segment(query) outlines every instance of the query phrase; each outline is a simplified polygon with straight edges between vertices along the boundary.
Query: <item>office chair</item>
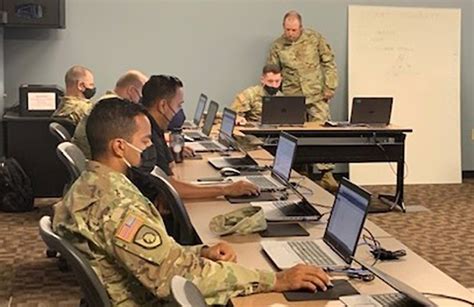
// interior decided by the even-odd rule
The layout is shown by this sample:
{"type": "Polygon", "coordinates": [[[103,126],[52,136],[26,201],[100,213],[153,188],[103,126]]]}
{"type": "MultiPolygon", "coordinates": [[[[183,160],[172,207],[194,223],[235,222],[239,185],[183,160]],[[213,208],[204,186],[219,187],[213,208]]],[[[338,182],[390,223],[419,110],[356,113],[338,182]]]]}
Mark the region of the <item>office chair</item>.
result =
{"type": "Polygon", "coordinates": [[[58,117],[54,117],[53,119],[52,117],[52,122],[56,122],[62,125],[68,132],[70,136],[74,135],[75,130],[76,128],[76,124],[70,120],[66,118],[58,117]]]}
{"type": "Polygon", "coordinates": [[[153,183],[155,184],[159,192],[159,195],[163,197],[171,212],[173,217],[173,225],[171,234],[176,241],[183,245],[193,245],[201,243],[200,239],[198,237],[192,224],[182,201],[176,190],[174,188],[167,180],[159,175],[155,174],[151,175],[153,183]]]}
{"type": "Polygon", "coordinates": [[[55,122],[51,122],[49,125],[49,130],[52,135],[57,138],[60,143],[62,142],[69,141],[71,140],[71,136],[70,134],[64,126],[59,123],[55,122]]]}
{"type": "Polygon", "coordinates": [[[86,257],[80,252],[70,243],[53,232],[51,225],[51,218],[48,216],[44,216],[40,219],[39,226],[39,230],[41,238],[49,248],[56,250],[64,257],[72,270],[81,288],[83,296],[81,300],[81,306],[93,307],[98,306],[109,307],[111,304],[109,297],[105,288],[100,281],[98,277],[90,265],[86,257]]]}
{"type": "Polygon", "coordinates": [[[59,158],[63,163],[66,167],[69,173],[70,177],[70,185],[79,177],[83,170],[85,170],[86,164],[86,159],[84,155],[80,149],[74,144],[70,142],[61,142],[57,147],[56,151],[59,158]]]}
{"type": "Polygon", "coordinates": [[[171,291],[174,299],[179,306],[184,307],[203,307],[208,306],[205,301],[203,296],[199,289],[190,281],[180,276],[177,275],[172,278],[171,283],[171,291]]]}

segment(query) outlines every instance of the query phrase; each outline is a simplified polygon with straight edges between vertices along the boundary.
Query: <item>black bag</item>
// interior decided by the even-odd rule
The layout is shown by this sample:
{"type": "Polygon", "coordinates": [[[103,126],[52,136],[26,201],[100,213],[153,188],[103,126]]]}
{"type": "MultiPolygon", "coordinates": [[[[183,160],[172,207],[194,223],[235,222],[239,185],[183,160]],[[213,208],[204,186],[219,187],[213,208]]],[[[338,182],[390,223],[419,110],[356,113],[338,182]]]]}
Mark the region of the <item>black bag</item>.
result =
{"type": "Polygon", "coordinates": [[[12,158],[6,159],[2,157],[0,160],[0,211],[9,212],[24,212],[34,210],[34,197],[31,182],[29,178],[16,160],[12,158]]]}

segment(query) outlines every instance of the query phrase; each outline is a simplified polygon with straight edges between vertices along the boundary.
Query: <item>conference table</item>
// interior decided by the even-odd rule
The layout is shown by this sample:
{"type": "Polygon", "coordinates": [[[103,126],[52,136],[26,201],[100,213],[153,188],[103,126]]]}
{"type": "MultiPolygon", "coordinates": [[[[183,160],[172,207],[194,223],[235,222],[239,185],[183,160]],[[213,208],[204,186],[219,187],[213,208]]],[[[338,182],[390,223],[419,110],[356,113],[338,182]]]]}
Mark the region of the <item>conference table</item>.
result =
{"type": "MultiPolygon", "coordinates": [[[[185,200],[185,206],[195,229],[202,242],[206,244],[211,244],[221,241],[225,241],[232,245],[237,253],[238,263],[254,268],[272,270],[276,269],[260,247],[261,240],[300,240],[321,238],[324,232],[328,215],[323,216],[320,222],[300,222],[300,225],[310,233],[310,237],[296,237],[262,238],[259,234],[241,235],[232,235],[220,237],[211,232],[208,225],[213,216],[226,213],[248,204],[231,204],[223,198],[211,199],[185,200]]],[[[474,294],[469,290],[419,256],[372,222],[367,219],[365,226],[381,244],[385,248],[392,250],[403,249],[407,250],[407,255],[400,260],[394,261],[378,261],[375,267],[405,282],[419,291],[453,296],[473,301],[474,294]]],[[[290,302],[280,293],[263,293],[244,297],[232,298],[232,305],[237,306],[343,306],[340,301],[310,301],[290,302]]],[[[182,163],[177,164],[174,171],[176,177],[183,180],[195,182],[200,178],[220,176],[218,172],[207,163],[207,158],[220,155],[216,153],[204,154],[202,160],[186,160],[182,163]]],[[[291,180],[298,180],[301,186],[306,187],[300,192],[312,191],[305,196],[322,213],[329,212],[335,197],[310,180],[293,171],[291,180]]],[[[362,294],[376,294],[394,292],[392,288],[376,278],[370,282],[350,279],[350,283],[362,294]]],[[[367,246],[361,241],[355,257],[369,264],[373,263],[374,259],[367,246]]],[[[271,163],[271,155],[263,149],[248,152],[259,164],[266,165],[271,163]]],[[[439,306],[468,306],[464,303],[437,297],[428,297],[439,306]]],[[[296,196],[289,194],[290,199],[296,196]]]]}
{"type": "Polygon", "coordinates": [[[263,148],[274,154],[276,149],[279,134],[283,131],[287,132],[298,138],[298,145],[294,164],[333,163],[396,162],[397,166],[396,191],[394,195],[382,194],[378,196],[380,200],[392,209],[397,205],[405,213],[404,194],[405,140],[408,133],[412,132],[412,128],[396,126],[392,124],[384,127],[362,126],[334,127],[326,127],[314,122],[307,122],[301,126],[270,126],[266,125],[255,127],[236,127],[236,132],[248,135],[252,135],[263,139],[264,143],[263,148]]]}

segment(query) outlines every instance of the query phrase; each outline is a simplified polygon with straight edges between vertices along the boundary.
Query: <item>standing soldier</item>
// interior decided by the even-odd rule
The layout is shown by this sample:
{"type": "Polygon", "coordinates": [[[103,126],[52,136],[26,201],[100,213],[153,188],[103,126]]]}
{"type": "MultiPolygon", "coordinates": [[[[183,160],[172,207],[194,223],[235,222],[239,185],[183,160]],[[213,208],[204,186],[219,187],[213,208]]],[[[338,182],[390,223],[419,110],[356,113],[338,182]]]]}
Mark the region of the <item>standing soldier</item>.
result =
{"type": "MultiPolygon", "coordinates": [[[[329,101],[333,97],[338,83],[337,70],[333,51],[322,35],[314,30],[303,28],[301,15],[295,11],[290,11],[284,15],[283,24],[284,34],[273,42],[267,62],[271,64],[276,64],[281,67],[283,80],[282,87],[284,95],[295,96],[301,95],[306,97],[307,120],[322,123],[330,118],[329,101]]],[[[317,164],[318,169],[322,172],[322,178],[320,184],[326,189],[333,192],[337,189],[337,183],[332,174],[334,164],[317,164]]]]}

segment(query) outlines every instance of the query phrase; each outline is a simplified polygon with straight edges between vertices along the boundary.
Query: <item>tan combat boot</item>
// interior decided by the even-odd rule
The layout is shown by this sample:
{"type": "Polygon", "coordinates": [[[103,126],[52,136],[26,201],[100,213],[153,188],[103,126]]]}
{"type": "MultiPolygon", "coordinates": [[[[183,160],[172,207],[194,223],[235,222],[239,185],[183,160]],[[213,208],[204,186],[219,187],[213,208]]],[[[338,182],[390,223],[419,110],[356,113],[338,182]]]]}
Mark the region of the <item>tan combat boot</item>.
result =
{"type": "Polygon", "coordinates": [[[323,174],[320,181],[317,183],[326,190],[334,194],[337,192],[338,186],[339,185],[337,181],[335,179],[331,171],[327,171],[323,173],[323,174]]]}

